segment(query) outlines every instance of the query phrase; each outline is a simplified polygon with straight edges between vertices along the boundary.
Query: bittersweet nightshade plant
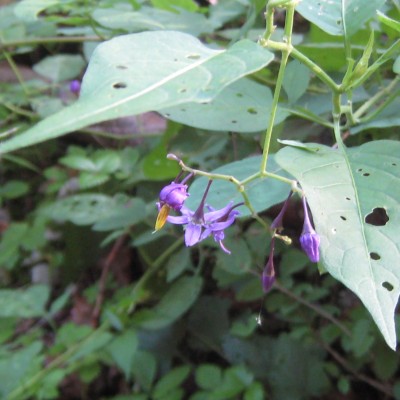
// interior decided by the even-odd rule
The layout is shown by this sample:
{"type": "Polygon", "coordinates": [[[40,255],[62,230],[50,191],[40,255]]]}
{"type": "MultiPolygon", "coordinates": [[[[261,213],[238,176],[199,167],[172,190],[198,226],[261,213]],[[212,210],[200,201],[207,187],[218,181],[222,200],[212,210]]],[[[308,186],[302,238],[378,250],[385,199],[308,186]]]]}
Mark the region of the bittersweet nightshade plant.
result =
{"type": "Polygon", "coordinates": [[[312,226],[309,216],[307,202],[304,195],[302,199],[304,211],[304,223],[302,233],[300,239],[301,246],[304,251],[312,262],[319,262],[319,252],[320,238],[312,226]]]}

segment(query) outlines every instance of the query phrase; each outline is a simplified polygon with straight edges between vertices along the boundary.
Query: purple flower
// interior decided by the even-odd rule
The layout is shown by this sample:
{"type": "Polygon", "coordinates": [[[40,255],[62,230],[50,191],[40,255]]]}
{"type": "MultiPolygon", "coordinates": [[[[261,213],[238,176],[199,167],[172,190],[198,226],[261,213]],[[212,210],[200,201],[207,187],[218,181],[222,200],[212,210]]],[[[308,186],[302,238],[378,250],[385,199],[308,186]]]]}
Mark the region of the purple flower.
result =
{"type": "Polygon", "coordinates": [[[189,195],[187,192],[187,185],[180,183],[170,182],[172,183],[164,187],[161,191],[159,195],[160,203],[161,206],[165,204],[174,210],[179,211],[182,207],[186,199],[189,195]]]}
{"type": "Polygon", "coordinates": [[[159,211],[156,222],[155,227],[155,231],[160,230],[164,225],[167,219],[170,209],[177,211],[181,210],[182,206],[189,195],[187,192],[188,187],[185,183],[194,175],[191,173],[179,183],[175,181],[178,180],[182,172],[181,172],[175,180],[161,190],[159,196],[159,201],[157,205],[159,211]]]}
{"type": "Polygon", "coordinates": [[[177,224],[186,225],[185,230],[185,242],[186,246],[192,246],[200,242],[209,236],[212,235],[215,241],[218,242],[222,250],[230,255],[230,251],[223,244],[224,236],[224,230],[233,224],[239,213],[235,208],[243,204],[242,202],[233,206],[231,201],[227,206],[219,210],[216,210],[210,206],[206,206],[210,211],[204,214],[205,200],[212,182],[211,180],[210,180],[200,203],[196,211],[192,211],[183,205],[181,208],[181,216],[168,216],[167,221],[173,224],[177,224]]]}
{"type": "Polygon", "coordinates": [[[307,202],[304,196],[302,200],[303,201],[304,215],[304,223],[302,233],[300,239],[301,246],[304,251],[312,262],[319,262],[319,253],[320,237],[313,228],[310,221],[308,211],[307,202]]]}
{"type": "Polygon", "coordinates": [[[75,94],[79,94],[81,88],[81,84],[79,80],[74,80],[70,82],[69,87],[71,93],[75,94]]]}
{"type": "Polygon", "coordinates": [[[274,254],[274,250],[275,238],[272,238],[270,252],[268,261],[263,271],[262,276],[262,287],[264,292],[266,293],[270,291],[275,281],[275,271],[273,259],[274,254]]]}

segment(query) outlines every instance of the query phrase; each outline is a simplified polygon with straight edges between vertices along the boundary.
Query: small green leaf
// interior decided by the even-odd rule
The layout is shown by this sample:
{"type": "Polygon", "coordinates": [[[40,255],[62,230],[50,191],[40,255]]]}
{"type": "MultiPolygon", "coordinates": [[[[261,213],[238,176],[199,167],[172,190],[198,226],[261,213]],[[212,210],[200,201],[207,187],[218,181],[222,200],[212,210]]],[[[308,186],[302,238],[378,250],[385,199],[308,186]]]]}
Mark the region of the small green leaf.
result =
{"type": "Polygon", "coordinates": [[[58,54],[59,55],[49,56],[45,58],[38,63],[33,66],[33,70],[47,79],[49,79],[53,82],[59,82],[75,78],[79,75],[85,66],[85,62],[80,55],[58,54]]]}
{"type": "Polygon", "coordinates": [[[181,275],[183,271],[193,266],[192,265],[190,257],[191,253],[189,249],[184,247],[170,257],[166,266],[167,274],[167,282],[171,282],[181,275]]]}
{"type": "Polygon", "coordinates": [[[152,353],[140,350],[138,350],[134,356],[134,360],[132,368],[133,374],[135,378],[143,388],[147,391],[149,391],[155,378],[157,371],[157,364],[155,358],[152,353]]]}
{"type": "Polygon", "coordinates": [[[243,400],[261,400],[265,399],[265,395],[263,387],[261,383],[257,382],[253,382],[245,391],[243,400]]]}
{"type": "Polygon", "coordinates": [[[361,57],[350,76],[349,86],[351,87],[351,84],[355,81],[363,76],[367,70],[369,61],[372,53],[374,42],[374,31],[371,31],[370,37],[368,42],[361,57]]]}
{"type": "Polygon", "coordinates": [[[154,400],[158,400],[163,398],[167,395],[172,391],[177,388],[185,381],[188,376],[190,372],[190,366],[182,366],[173,369],[163,376],[156,384],[152,393],[152,397],[154,400]]]}
{"type": "Polygon", "coordinates": [[[29,188],[29,186],[26,182],[17,180],[8,180],[4,185],[0,187],[0,197],[9,198],[7,199],[12,199],[20,197],[28,192],[29,188]]]}
{"type": "Polygon", "coordinates": [[[108,345],[107,349],[110,353],[113,359],[116,363],[119,368],[123,371],[126,379],[129,380],[130,378],[131,371],[134,358],[137,349],[138,343],[137,336],[135,330],[129,329],[122,334],[118,336],[108,345]]]}
{"type": "Polygon", "coordinates": [[[201,290],[203,282],[202,278],[197,276],[191,277],[183,277],[174,283],[156,306],[151,309],[144,309],[136,312],[133,317],[133,321],[145,329],[159,329],[168,325],[174,322],[186,312],[190,308],[197,298],[201,290]]]}
{"type": "Polygon", "coordinates": [[[37,317],[45,315],[45,307],[49,297],[50,291],[48,286],[42,285],[35,285],[25,290],[5,289],[0,290],[0,317],[18,317],[22,318],[37,317]]]}
{"type": "Polygon", "coordinates": [[[310,70],[303,64],[296,60],[292,60],[294,61],[289,62],[286,68],[283,83],[283,87],[288,97],[289,103],[292,104],[296,102],[306,91],[311,77],[310,74],[310,70]]]}
{"type": "Polygon", "coordinates": [[[58,0],[23,0],[15,5],[14,11],[15,15],[21,20],[28,23],[31,22],[36,22],[38,19],[38,14],[47,8],[53,5],[59,4],[61,2],[58,0]]]}
{"type": "Polygon", "coordinates": [[[212,364],[202,364],[196,369],[195,377],[197,385],[203,389],[213,389],[219,386],[222,380],[222,372],[220,367],[216,365],[212,364]]]}

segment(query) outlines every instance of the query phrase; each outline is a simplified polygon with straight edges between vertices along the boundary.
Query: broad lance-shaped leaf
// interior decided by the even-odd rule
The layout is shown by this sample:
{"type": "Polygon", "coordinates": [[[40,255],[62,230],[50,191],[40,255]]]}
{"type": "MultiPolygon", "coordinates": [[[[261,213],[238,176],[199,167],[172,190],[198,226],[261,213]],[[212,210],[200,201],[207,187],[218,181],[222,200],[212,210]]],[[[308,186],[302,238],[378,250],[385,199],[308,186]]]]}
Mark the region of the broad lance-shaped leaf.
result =
{"type": "Polygon", "coordinates": [[[343,283],[359,297],[371,314],[389,346],[395,350],[396,340],[394,314],[400,291],[400,142],[392,141],[375,141],[353,148],[346,149],[346,153],[321,145],[315,145],[309,150],[287,147],[278,152],[275,160],[299,181],[305,193],[312,212],[316,230],[321,238],[320,250],[323,267],[334,277],[343,283]]]}
{"type": "Polygon", "coordinates": [[[126,35],[117,37],[101,44],[95,49],[82,83],[81,95],[77,102],[40,122],[32,128],[0,145],[0,154],[48,140],[95,123],[120,117],[158,110],[187,102],[209,102],[225,87],[242,77],[262,68],[272,61],[273,54],[255,43],[248,40],[239,41],[227,50],[217,50],[206,47],[197,38],[184,33],[172,31],[158,31],[126,35]]]}
{"type": "Polygon", "coordinates": [[[329,34],[341,36],[346,34],[350,36],[356,32],[370,19],[376,14],[376,10],[384,6],[385,0],[322,0],[318,1],[312,0],[301,0],[295,9],[306,19],[310,21],[329,34]]]}

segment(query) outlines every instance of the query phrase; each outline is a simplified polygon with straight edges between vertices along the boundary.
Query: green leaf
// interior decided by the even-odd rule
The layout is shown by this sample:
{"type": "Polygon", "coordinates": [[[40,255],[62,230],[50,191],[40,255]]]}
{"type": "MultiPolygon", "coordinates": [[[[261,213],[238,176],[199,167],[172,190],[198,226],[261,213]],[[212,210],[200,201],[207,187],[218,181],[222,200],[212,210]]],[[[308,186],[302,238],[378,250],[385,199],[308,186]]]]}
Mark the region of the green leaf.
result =
{"type": "Polygon", "coordinates": [[[149,391],[155,378],[157,371],[157,364],[155,358],[152,353],[144,351],[138,350],[135,355],[133,364],[132,368],[135,379],[146,391],[149,391]]]}
{"type": "Polygon", "coordinates": [[[400,143],[393,141],[377,141],[349,149],[344,153],[322,145],[316,154],[296,148],[286,147],[277,154],[277,160],[279,164],[298,179],[305,193],[312,212],[316,230],[321,238],[320,248],[323,267],[333,276],[357,294],[370,313],[389,346],[395,349],[396,341],[394,313],[400,291],[400,271],[398,267],[400,258],[400,226],[397,222],[400,217],[399,199],[400,195],[400,143]]]}
{"type": "Polygon", "coordinates": [[[112,230],[135,224],[146,217],[145,205],[142,199],[138,198],[129,198],[123,195],[118,195],[111,197],[105,195],[89,194],[74,195],[57,201],[41,208],[40,214],[60,222],[69,221],[77,225],[88,225],[95,224],[93,229],[100,231],[112,230]]]}
{"type": "Polygon", "coordinates": [[[169,393],[180,386],[188,376],[190,372],[190,366],[180,366],[170,371],[161,378],[156,384],[152,393],[152,397],[155,400],[161,399],[169,393]]]}
{"type": "MultiPolygon", "coordinates": [[[[275,179],[258,178],[244,185],[244,186],[252,205],[257,212],[263,211],[274,205],[283,201],[287,196],[290,189],[289,185],[275,179]]],[[[215,180],[212,185],[206,202],[215,208],[221,208],[227,205],[230,200],[236,203],[244,201],[242,197],[235,185],[227,181],[219,180],[215,180]]],[[[231,163],[215,169],[212,173],[224,174],[233,176],[239,180],[244,179],[258,172],[261,162],[261,156],[255,156],[231,163]]],[[[200,202],[208,181],[206,178],[198,178],[189,188],[190,195],[185,204],[191,209],[195,210],[200,202]]],[[[268,171],[284,176],[288,176],[276,163],[274,159],[274,155],[270,155],[268,161],[268,171]]],[[[242,217],[251,215],[250,211],[244,207],[239,208],[242,217]]]]}
{"type": "Polygon", "coordinates": [[[192,267],[191,257],[191,253],[189,249],[183,246],[179,251],[172,255],[168,262],[166,266],[167,276],[167,282],[171,282],[183,273],[187,269],[192,267]]]}
{"type": "Polygon", "coordinates": [[[261,400],[265,399],[265,395],[263,387],[261,383],[257,382],[253,382],[246,390],[244,395],[244,399],[242,400],[261,400]]]}
{"type": "Polygon", "coordinates": [[[180,169],[176,162],[168,159],[166,157],[168,153],[167,146],[162,143],[156,147],[149,153],[143,158],[142,165],[143,172],[146,178],[153,180],[163,180],[172,178],[177,176],[180,171],[180,169]]]}
{"type": "Polygon", "coordinates": [[[371,0],[367,1],[363,0],[322,0],[317,2],[314,0],[303,0],[296,6],[296,10],[305,18],[316,25],[327,33],[340,36],[345,34],[350,36],[360,29],[365,23],[375,15],[377,9],[381,8],[384,4],[386,0],[371,0]]]}
{"type": "Polygon", "coordinates": [[[309,83],[310,79],[310,72],[308,68],[303,64],[296,60],[292,60],[287,66],[285,72],[283,83],[283,87],[288,96],[289,103],[293,104],[305,93],[309,83]]]}
{"type": "Polygon", "coordinates": [[[95,331],[91,336],[90,339],[85,339],[85,346],[80,347],[79,350],[68,359],[68,362],[71,363],[75,362],[77,360],[87,356],[95,352],[103,352],[106,345],[112,340],[113,336],[110,332],[95,331]]]}
{"type": "Polygon", "coordinates": [[[118,366],[124,373],[126,379],[129,380],[130,378],[131,371],[134,358],[137,349],[138,343],[136,332],[131,329],[126,331],[122,335],[118,336],[108,345],[107,349],[118,366]]]}
{"type": "Polygon", "coordinates": [[[23,380],[28,378],[30,373],[39,370],[40,362],[39,353],[41,352],[43,345],[40,341],[35,341],[22,349],[10,354],[8,358],[0,357],[0,394],[3,399],[8,398],[8,394],[13,390],[23,385],[23,380]]]}
{"type": "Polygon", "coordinates": [[[61,2],[58,0],[23,0],[15,5],[14,11],[15,15],[21,20],[25,22],[36,22],[38,19],[38,14],[47,8],[53,5],[59,4],[61,2]]]}
{"type": "Polygon", "coordinates": [[[244,76],[258,70],[271,62],[274,55],[253,42],[245,40],[236,43],[227,50],[216,50],[208,48],[195,38],[187,34],[171,31],[159,32],[145,32],[117,37],[97,46],[92,56],[86,73],[83,79],[81,92],[79,100],[70,106],[40,122],[31,129],[1,144],[0,152],[4,153],[51,139],[94,123],[153,110],[158,110],[187,102],[209,102],[225,87],[244,76]]]}
{"type": "Polygon", "coordinates": [[[42,285],[35,285],[25,290],[5,289],[0,290],[0,317],[18,317],[22,318],[39,317],[45,315],[46,312],[45,307],[49,297],[50,291],[48,286],[42,285]]]}
{"type": "MultiPolygon", "coordinates": [[[[187,125],[203,129],[222,131],[249,132],[258,132],[266,129],[269,121],[269,115],[265,112],[271,108],[272,100],[272,95],[270,89],[249,79],[243,78],[232,84],[227,87],[210,102],[199,103],[195,102],[187,103],[161,110],[162,115],[167,118],[187,125]]],[[[279,109],[275,123],[280,123],[288,115],[279,109]]]]}
{"type": "Polygon", "coordinates": [[[0,187],[0,197],[11,199],[17,198],[27,193],[29,189],[29,185],[26,182],[17,180],[8,180],[4,185],[0,187]]]}
{"type": "Polygon", "coordinates": [[[145,309],[136,312],[133,317],[133,321],[145,329],[160,329],[174,322],[185,313],[190,308],[197,298],[201,290],[203,282],[202,278],[197,276],[191,277],[183,277],[174,283],[156,306],[151,309],[145,309]]]}
{"type": "Polygon", "coordinates": [[[151,0],[152,5],[157,8],[164,9],[170,11],[176,11],[177,8],[185,9],[189,11],[197,11],[199,7],[193,0],[172,0],[174,1],[168,0],[151,0]]]}
{"type": "Polygon", "coordinates": [[[221,400],[228,399],[234,396],[236,396],[252,383],[253,379],[253,375],[243,366],[236,366],[228,368],[224,373],[222,381],[220,385],[215,388],[212,394],[212,400],[221,400]]]}
{"type": "Polygon", "coordinates": [[[143,220],[146,216],[146,205],[144,201],[140,198],[131,198],[128,203],[122,204],[116,204],[113,209],[110,210],[109,215],[105,216],[93,225],[93,230],[98,231],[106,231],[119,229],[134,225],[143,220]]]}
{"type": "Polygon", "coordinates": [[[203,389],[213,389],[219,386],[221,382],[222,378],[222,372],[220,367],[216,365],[212,364],[202,364],[196,369],[195,377],[197,385],[203,389]]]}
{"type": "Polygon", "coordinates": [[[77,77],[81,72],[85,66],[85,62],[80,55],[58,54],[59,55],[49,56],[45,58],[38,63],[33,66],[33,70],[40,75],[54,82],[59,82],[71,79],[77,77]]]}

